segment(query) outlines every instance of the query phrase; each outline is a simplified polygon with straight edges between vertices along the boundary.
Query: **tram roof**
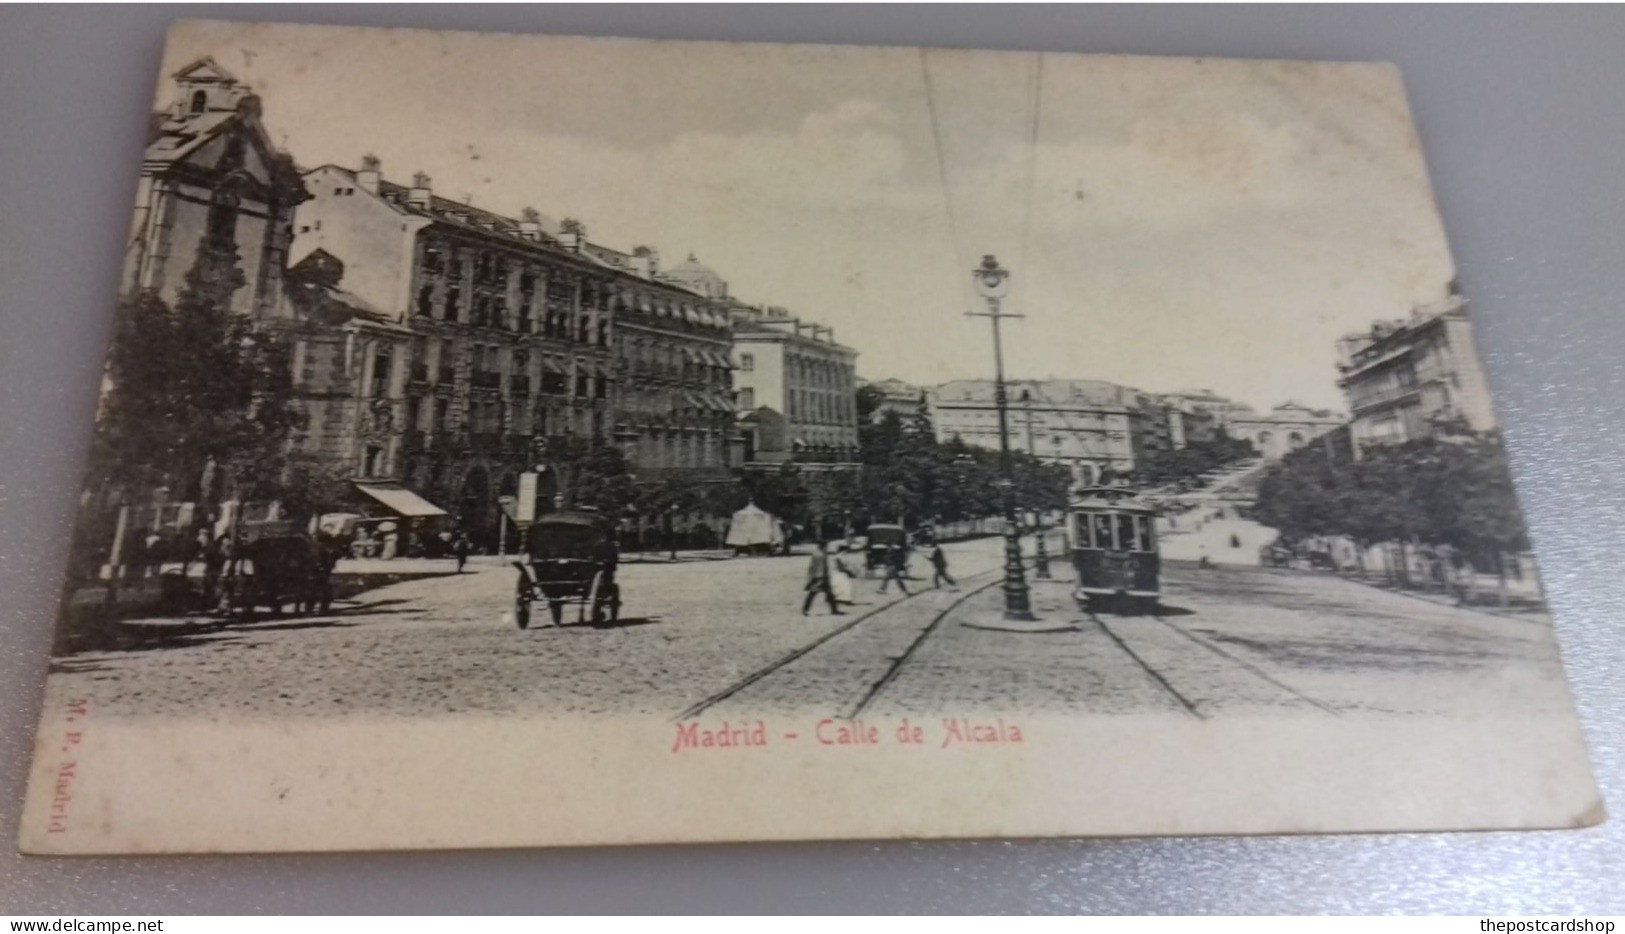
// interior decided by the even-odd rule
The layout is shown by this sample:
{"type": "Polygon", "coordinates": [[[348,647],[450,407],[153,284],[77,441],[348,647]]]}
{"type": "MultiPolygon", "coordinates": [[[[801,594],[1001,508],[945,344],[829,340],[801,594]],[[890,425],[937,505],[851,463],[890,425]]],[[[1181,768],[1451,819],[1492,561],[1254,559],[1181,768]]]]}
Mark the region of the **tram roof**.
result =
{"type": "Polygon", "coordinates": [[[607,524],[604,516],[596,512],[576,511],[563,511],[542,514],[536,518],[535,525],[573,526],[584,527],[601,527],[607,524]]]}
{"type": "Polygon", "coordinates": [[[1069,508],[1111,509],[1121,511],[1129,511],[1153,514],[1160,511],[1155,505],[1140,497],[1138,491],[1130,488],[1118,486],[1091,486],[1075,490],[1069,504],[1069,508]]]}

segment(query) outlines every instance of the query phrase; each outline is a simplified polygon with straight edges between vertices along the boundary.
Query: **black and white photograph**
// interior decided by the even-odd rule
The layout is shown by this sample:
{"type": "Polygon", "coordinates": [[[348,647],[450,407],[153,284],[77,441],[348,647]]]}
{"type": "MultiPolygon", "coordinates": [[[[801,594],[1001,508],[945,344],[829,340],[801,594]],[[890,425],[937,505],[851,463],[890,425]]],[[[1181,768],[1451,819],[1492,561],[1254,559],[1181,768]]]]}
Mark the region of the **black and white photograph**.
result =
{"type": "Polygon", "coordinates": [[[159,74],[81,491],[21,837],[31,853],[241,852],[731,841],[1566,828],[1604,819],[1472,327],[1472,292],[1453,264],[1399,70],[1387,65],[605,39],[186,21],[172,28],[159,74]]]}

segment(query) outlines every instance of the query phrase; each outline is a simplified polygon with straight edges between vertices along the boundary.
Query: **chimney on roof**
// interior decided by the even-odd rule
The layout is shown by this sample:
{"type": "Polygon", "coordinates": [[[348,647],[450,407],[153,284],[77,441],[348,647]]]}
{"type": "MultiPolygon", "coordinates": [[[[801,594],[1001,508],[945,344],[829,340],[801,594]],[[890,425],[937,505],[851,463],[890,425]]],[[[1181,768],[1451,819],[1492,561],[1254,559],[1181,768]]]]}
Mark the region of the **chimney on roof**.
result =
{"type": "Polygon", "coordinates": [[[407,203],[412,206],[427,209],[430,205],[432,196],[431,179],[426,173],[420,171],[413,174],[412,184],[407,197],[407,203]]]}
{"type": "Polygon", "coordinates": [[[566,248],[573,252],[581,252],[586,242],[587,232],[585,226],[580,221],[573,218],[565,218],[560,225],[560,241],[566,248]]]}
{"type": "Polygon", "coordinates": [[[363,156],[361,163],[361,169],[356,174],[357,186],[369,193],[376,195],[378,191],[381,174],[381,161],[374,155],[368,154],[363,156]]]}
{"type": "Polygon", "coordinates": [[[522,209],[519,227],[519,233],[522,238],[532,241],[539,241],[541,237],[541,228],[539,211],[531,207],[526,207],[522,209]]]}
{"type": "Polygon", "coordinates": [[[648,280],[654,279],[658,272],[658,252],[652,248],[647,246],[634,247],[631,266],[633,273],[642,278],[648,280]]]}

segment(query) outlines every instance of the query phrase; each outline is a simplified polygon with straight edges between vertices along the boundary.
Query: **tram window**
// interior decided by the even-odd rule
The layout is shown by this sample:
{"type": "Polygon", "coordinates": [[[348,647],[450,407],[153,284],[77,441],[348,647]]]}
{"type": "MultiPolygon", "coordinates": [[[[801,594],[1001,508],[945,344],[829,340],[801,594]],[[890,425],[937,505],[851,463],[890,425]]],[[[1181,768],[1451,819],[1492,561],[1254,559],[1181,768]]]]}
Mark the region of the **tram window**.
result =
{"type": "Polygon", "coordinates": [[[1098,549],[1111,550],[1113,545],[1110,516],[1106,514],[1095,514],[1090,517],[1091,521],[1091,546],[1098,549]]]}
{"type": "Polygon", "coordinates": [[[1152,550],[1151,534],[1152,536],[1151,518],[1146,516],[1135,516],[1135,529],[1136,533],[1134,550],[1148,552],[1152,550]]]}
{"type": "Polygon", "coordinates": [[[1117,542],[1119,550],[1138,550],[1135,533],[1135,516],[1128,514],[1118,514],[1117,519],[1117,542]]]}

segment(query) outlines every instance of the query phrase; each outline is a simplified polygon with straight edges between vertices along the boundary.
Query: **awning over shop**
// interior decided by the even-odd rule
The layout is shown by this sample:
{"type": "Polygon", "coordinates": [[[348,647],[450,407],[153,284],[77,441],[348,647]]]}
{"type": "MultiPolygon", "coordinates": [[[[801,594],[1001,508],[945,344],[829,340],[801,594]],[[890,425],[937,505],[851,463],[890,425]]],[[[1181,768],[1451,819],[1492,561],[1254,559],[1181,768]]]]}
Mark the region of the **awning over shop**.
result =
{"type": "Polygon", "coordinates": [[[368,483],[356,482],[355,485],[358,490],[403,517],[409,518],[443,516],[448,514],[443,510],[409,490],[397,484],[391,483],[368,483]]]}

